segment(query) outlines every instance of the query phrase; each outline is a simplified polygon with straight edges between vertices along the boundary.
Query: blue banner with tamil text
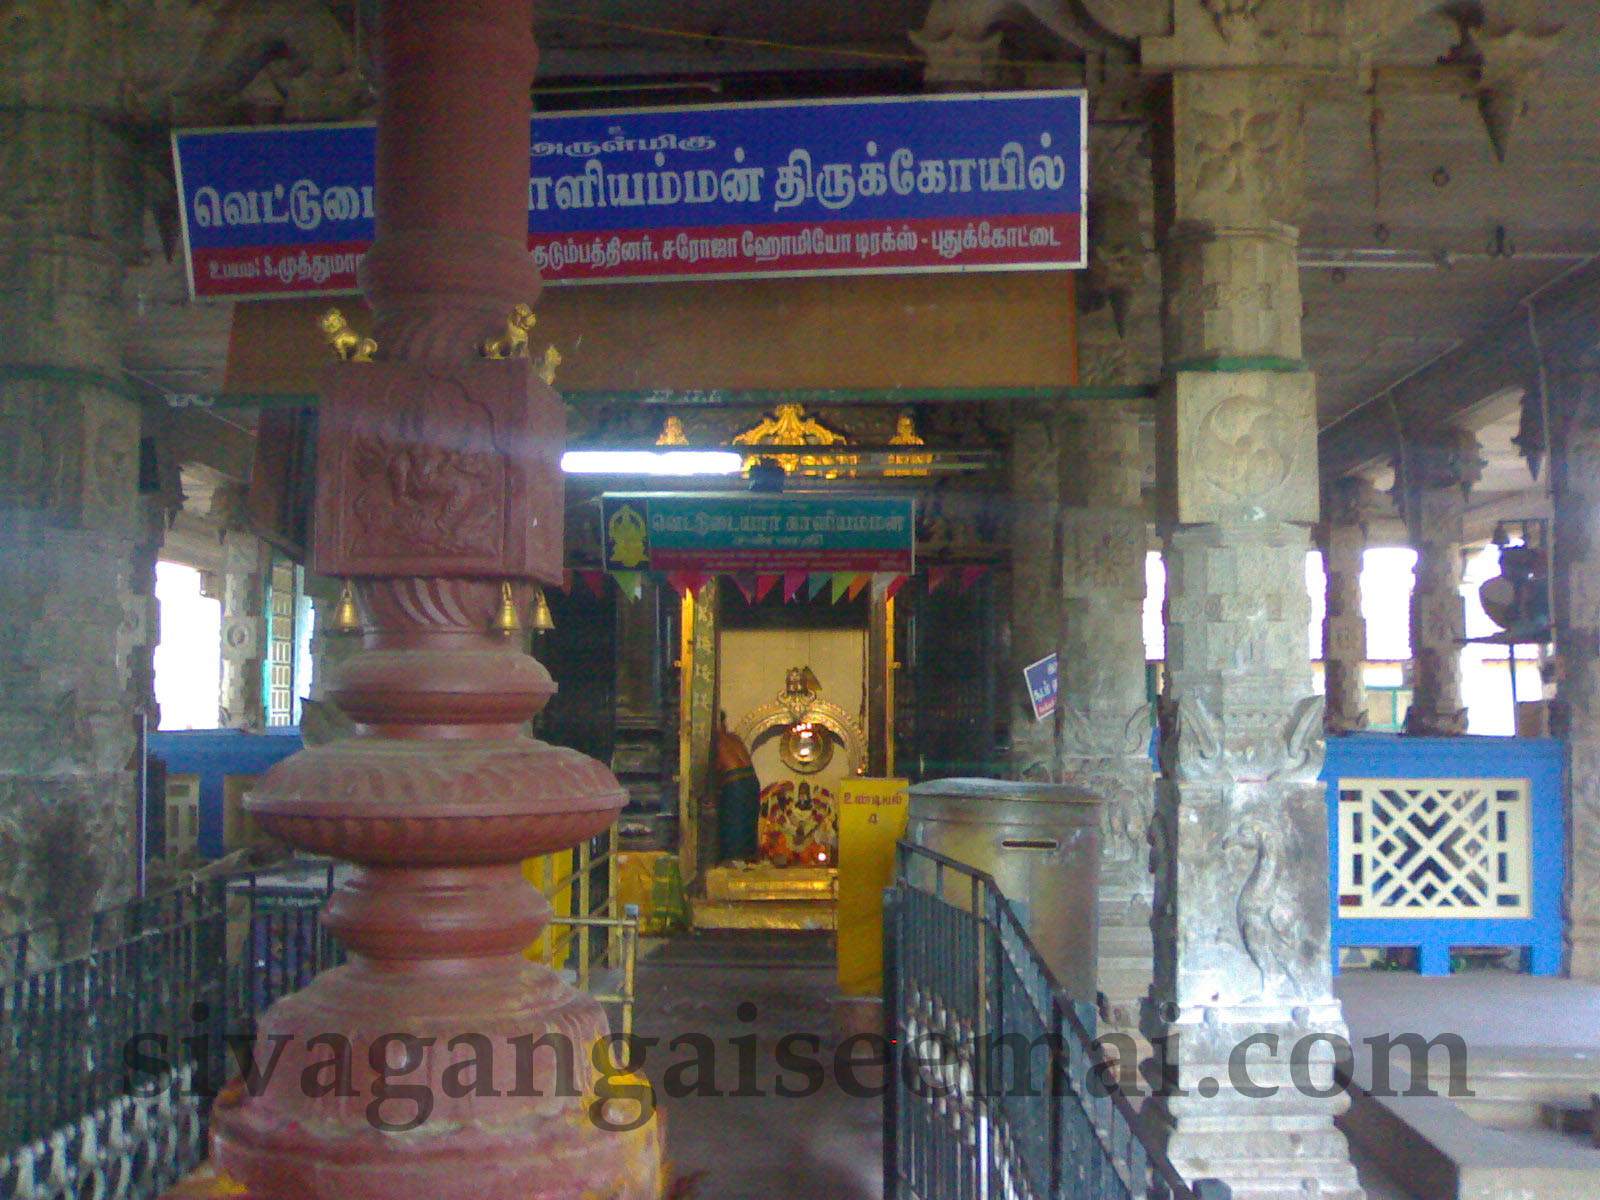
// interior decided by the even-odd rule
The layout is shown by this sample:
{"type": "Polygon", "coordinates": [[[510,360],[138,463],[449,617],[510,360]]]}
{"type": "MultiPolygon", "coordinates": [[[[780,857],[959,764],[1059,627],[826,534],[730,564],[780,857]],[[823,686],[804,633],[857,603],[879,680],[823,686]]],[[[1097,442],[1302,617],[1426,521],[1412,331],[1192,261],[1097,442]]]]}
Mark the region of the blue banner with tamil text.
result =
{"type": "MultiPolygon", "coordinates": [[[[1083,265],[1086,101],[1081,90],[803,102],[537,115],[530,133],[529,248],[546,280],[553,283],[838,274],[1075,268],[1083,265]]],[[[176,132],[173,137],[191,289],[198,298],[251,298],[354,290],[356,264],[373,236],[373,126],[337,125],[176,132]]]]}

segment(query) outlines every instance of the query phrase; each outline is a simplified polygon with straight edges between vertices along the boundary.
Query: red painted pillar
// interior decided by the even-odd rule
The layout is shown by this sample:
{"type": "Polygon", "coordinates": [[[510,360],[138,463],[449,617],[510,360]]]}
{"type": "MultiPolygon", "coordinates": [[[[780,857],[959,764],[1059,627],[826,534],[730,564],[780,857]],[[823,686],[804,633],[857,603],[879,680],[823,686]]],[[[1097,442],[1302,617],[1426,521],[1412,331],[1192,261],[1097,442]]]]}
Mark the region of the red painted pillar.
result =
{"type": "Polygon", "coordinates": [[[634,1100],[597,1100],[591,1054],[607,1028],[600,1006],[520,954],[549,919],[544,899],[520,879],[519,859],[573,845],[608,828],[623,804],[623,789],[599,762],[530,739],[522,729],[555,690],[545,669],[492,627],[505,584],[524,611],[532,582],[559,579],[562,552],[559,456],[564,436],[561,401],[521,357],[488,361],[478,351],[516,303],[533,304],[540,283],[526,251],[529,93],[535,58],[530,0],[388,0],[379,21],[378,240],[363,265],[363,284],[375,311],[379,361],[330,368],[321,413],[314,567],[352,582],[364,623],[364,649],[341,664],[328,693],[357,723],[358,736],[305,750],[270,771],[248,805],[261,824],[297,846],[355,862],[359,874],[331,900],[323,920],[352,956],[263,1017],[255,1053],[265,1075],[254,1087],[232,1084],[216,1106],[211,1147],[216,1186],[275,1200],[433,1200],[448,1195],[483,1200],[641,1200],[659,1193],[657,1123],[634,1100]]]}

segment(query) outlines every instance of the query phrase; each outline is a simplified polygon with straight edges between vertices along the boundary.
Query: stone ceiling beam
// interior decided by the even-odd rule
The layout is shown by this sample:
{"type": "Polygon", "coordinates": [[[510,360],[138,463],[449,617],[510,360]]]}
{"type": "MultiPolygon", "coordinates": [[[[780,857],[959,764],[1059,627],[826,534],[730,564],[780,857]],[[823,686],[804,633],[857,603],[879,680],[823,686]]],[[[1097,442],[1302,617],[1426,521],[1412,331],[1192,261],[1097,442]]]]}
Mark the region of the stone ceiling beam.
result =
{"type": "Polygon", "coordinates": [[[1449,352],[1323,429],[1318,442],[1322,476],[1328,480],[1380,466],[1395,454],[1397,426],[1417,427],[1447,423],[1484,399],[1509,388],[1537,389],[1541,356],[1547,364],[1576,358],[1600,341],[1600,260],[1590,260],[1541,293],[1519,305],[1473,342],[1449,352]],[[1533,312],[1533,328],[1529,321],[1529,307],[1533,312]],[[1535,353],[1534,334],[1540,346],[1535,353]]]}

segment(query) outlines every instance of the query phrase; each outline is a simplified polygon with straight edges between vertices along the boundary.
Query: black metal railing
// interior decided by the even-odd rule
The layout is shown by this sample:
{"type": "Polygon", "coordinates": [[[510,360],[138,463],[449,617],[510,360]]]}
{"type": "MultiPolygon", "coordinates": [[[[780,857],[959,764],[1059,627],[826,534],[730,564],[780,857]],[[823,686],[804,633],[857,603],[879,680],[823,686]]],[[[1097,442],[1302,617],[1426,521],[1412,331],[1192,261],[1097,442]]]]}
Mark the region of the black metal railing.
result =
{"type": "Polygon", "coordinates": [[[248,1045],[258,1014],[343,956],[317,919],[333,883],[331,871],[299,886],[283,886],[278,875],[206,879],[176,891],[107,909],[76,925],[44,927],[0,942],[0,1195],[52,1200],[94,1196],[139,1200],[157,1195],[200,1161],[210,1100],[235,1068],[229,1043],[248,1045]]]}
{"type": "Polygon", "coordinates": [[[884,1148],[885,1197],[898,1200],[1228,1200],[1229,1188],[1215,1179],[1187,1185],[1149,1136],[1095,1046],[1095,1010],[1067,997],[1039,955],[1015,911],[987,874],[928,849],[901,842],[895,883],[885,896],[885,1007],[890,1045],[884,1148]]]}
{"type": "Polygon", "coordinates": [[[252,874],[230,880],[230,905],[249,915],[246,923],[236,914],[230,922],[230,942],[236,942],[229,957],[228,1032],[235,1035],[254,1034],[256,1019],[278,999],[306,987],[318,973],[345,961],[346,952],[321,923],[320,913],[335,886],[335,871],[331,862],[319,875],[296,886],[284,884],[278,875],[252,874]]]}
{"type": "Polygon", "coordinates": [[[183,1042],[225,1009],[225,889],[221,881],[210,881],[99,913],[83,931],[42,930],[10,939],[6,975],[0,978],[0,1151],[39,1138],[128,1092],[129,1055],[172,1062],[185,1051],[183,1042]],[[78,952],[66,960],[27,969],[37,943],[45,939],[78,952]]]}

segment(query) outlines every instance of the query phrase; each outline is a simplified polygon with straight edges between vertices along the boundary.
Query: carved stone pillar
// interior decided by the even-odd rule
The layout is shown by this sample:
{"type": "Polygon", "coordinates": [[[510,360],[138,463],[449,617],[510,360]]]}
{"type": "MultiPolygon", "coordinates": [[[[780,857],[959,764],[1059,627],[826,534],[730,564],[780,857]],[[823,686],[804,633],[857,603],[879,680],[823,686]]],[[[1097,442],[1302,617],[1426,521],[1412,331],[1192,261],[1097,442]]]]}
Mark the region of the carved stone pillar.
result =
{"type": "Polygon", "coordinates": [[[1129,1033],[1137,1029],[1139,1003],[1149,992],[1152,955],[1150,928],[1153,882],[1150,870],[1149,826],[1154,800],[1142,619],[1145,584],[1146,522],[1140,498],[1144,469],[1138,408],[1128,400],[1106,399],[1072,402],[1060,412],[1060,594],[1058,645],[1061,672],[1059,780],[1091,790],[1102,798],[1097,981],[1106,1025],[1129,1033]]]}
{"type": "Polygon", "coordinates": [[[1170,1090],[1151,1102],[1172,1159],[1189,1180],[1213,1175],[1229,1181],[1238,1200],[1349,1200],[1362,1194],[1334,1117],[1347,1103],[1331,1078],[1329,1038],[1346,1034],[1331,986],[1325,793],[1317,777],[1322,759],[1322,701],[1311,690],[1304,569],[1309,527],[1318,517],[1314,380],[1302,361],[1296,246],[1302,163],[1303,95],[1289,72],[1180,70],[1171,78],[1169,111],[1157,173],[1163,263],[1166,372],[1162,405],[1162,519],[1168,580],[1165,686],[1156,831],[1155,979],[1146,1032],[1163,1043],[1170,1090]],[[1249,1079],[1229,1067],[1252,1036],[1249,1079]],[[1310,1061],[1293,1071],[1296,1046],[1310,1061]]]}
{"type": "Polygon", "coordinates": [[[1013,408],[1011,479],[1010,665],[1007,674],[1007,693],[1010,697],[1010,776],[1022,780],[1048,781],[1053,778],[1057,753],[1057,715],[1035,720],[1022,670],[1057,649],[1057,616],[1061,602],[1060,581],[1057,569],[1057,446],[1053,418],[1042,406],[1019,404],[1013,408]]]}
{"type": "Polygon", "coordinates": [[[1463,524],[1467,495],[1482,470],[1475,436],[1469,430],[1447,427],[1407,432],[1396,465],[1396,496],[1410,541],[1417,553],[1410,613],[1413,696],[1405,720],[1405,733],[1426,736],[1452,736],[1466,733],[1467,715],[1461,698],[1460,653],[1465,631],[1465,609],[1461,595],[1463,524]]]}
{"type": "Polygon", "coordinates": [[[1559,669],[1553,725],[1567,743],[1567,769],[1569,846],[1567,888],[1569,974],[1574,978],[1600,982],[1600,393],[1592,375],[1566,379],[1553,421],[1551,466],[1554,504],[1553,601],[1559,669]]]}
{"type": "Polygon", "coordinates": [[[277,1068],[254,1094],[242,1089],[219,1102],[211,1128],[217,1194],[234,1181],[261,1200],[424,1200],[447,1194],[490,1200],[651,1199],[660,1193],[658,1129],[647,1103],[595,1095],[608,1023],[597,1002],[521,955],[550,918],[547,902],[521,879],[519,860],[571,846],[607,829],[624,803],[623,789],[601,763],[530,738],[524,729],[555,689],[548,674],[506,626],[504,606],[526,614],[534,582],[561,578],[563,404],[524,356],[488,361],[480,353],[516,303],[533,304],[540,282],[525,248],[530,90],[535,60],[531,0],[395,0],[378,7],[377,239],[361,269],[379,343],[378,361],[330,368],[321,413],[314,569],[352,583],[364,628],[362,649],[340,665],[328,695],[356,725],[354,735],[312,746],[272,768],[248,802],[260,825],[295,845],[354,861],[358,871],[331,899],[323,921],[352,952],[351,961],[277,1004],[260,1020],[259,1062],[278,1054],[277,1068]],[[330,1034],[352,1047],[342,1086],[309,1087],[330,1034]]]}
{"type": "Polygon", "coordinates": [[[164,150],[151,134],[178,111],[202,124],[219,115],[204,103],[232,93],[268,60],[305,49],[302,39],[319,40],[320,58],[299,63],[298,86],[307,87],[338,64],[339,28],[295,0],[265,0],[253,5],[137,1],[109,9],[93,0],[64,0],[50,5],[12,5],[0,23],[0,510],[0,603],[8,628],[0,647],[0,934],[51,919],[74,919],[129,894],[135,875],[134,723],[141,707],[153,712],[149,674],[152,514],[138,499],[140,417],[121,379],[122,286],[127,265],[143,254],[145,185],[164,150]]]}
{"type": "MultiPolygon", "coordinates": [[[[87,112],[37,112],[19,107],[0,112],[0,196],[0,523],[0,603],[7,629],[0,643],[0,934],[52,919],[72,919],[127,896],[133,887],[135,709],[125,620],[141,620],[133,605],[139,437],[138,410],[120,389],[120,287],[126,265],[139,244],[141,199],[134,153],[119,134],[87,112]]],[[[0,36],[0,92],[16,94],[32,62],[12,57],[10,21],[0,36]]]]}
{"type": "Polygon", "coordinates": [[[258,537],[234,529],[225,535],[225,564],[220,583],[222,662],[220,726],[239,729],[261,729],[265,724],[263,689],[265,650],[264,603],[271,556],[267,546],[258,537]]]}
{"type": "Polygon", "coordinates": [[[1326,593],[1323,641],[1325,728],[1330,736],[1364,730],[1368,723],[1364,674],[1367,648],[1366,625],[1361,606],[1360,578],[1367,541],[1367,519],[1373,493],[1370,483],[1356,476],[1335,481],[1324,491],[1323,518],[1317,528],[1317,541],[1323,557],[1326,593]]]}

